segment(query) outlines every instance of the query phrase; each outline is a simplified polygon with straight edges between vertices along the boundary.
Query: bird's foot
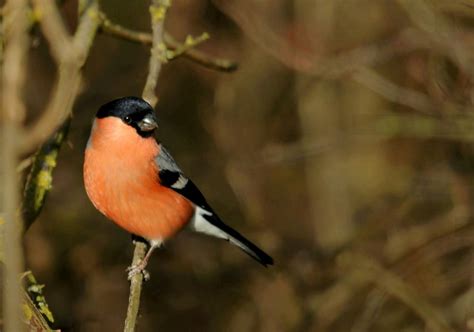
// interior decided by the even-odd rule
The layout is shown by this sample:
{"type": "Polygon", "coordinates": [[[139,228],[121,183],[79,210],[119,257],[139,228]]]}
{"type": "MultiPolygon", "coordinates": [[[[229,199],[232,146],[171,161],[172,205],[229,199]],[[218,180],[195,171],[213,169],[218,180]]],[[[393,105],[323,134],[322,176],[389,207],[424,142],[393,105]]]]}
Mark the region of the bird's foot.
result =
{"type": "Polygon", "coordinates": [[[150,274],[145,268],[147,264],[147,262],[143,260],[137,264],[130,266],[125,270],[128,272],[128,280],[132,280],[132,279],[135,275],[140,273],[143,275],[143,279],[147,282],[150,278],[150,274]]]}

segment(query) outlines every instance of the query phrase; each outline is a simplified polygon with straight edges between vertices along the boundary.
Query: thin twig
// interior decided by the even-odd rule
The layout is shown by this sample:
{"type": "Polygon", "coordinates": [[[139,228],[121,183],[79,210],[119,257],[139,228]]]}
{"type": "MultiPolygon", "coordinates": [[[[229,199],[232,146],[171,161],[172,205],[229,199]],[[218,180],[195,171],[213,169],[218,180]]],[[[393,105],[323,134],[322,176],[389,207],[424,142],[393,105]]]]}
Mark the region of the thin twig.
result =
{"type": "Polygon", "coordinates": [[[197,37],[193,37],[190,35],[187,36],[185,42],[181,45],[173,50],[168,50],[167,55],[167,60],[172,60],[177,58],[184,54],[189,50],[192,49],[210,38],[209,33],[205,32],[203,33],[197,37]]]}
{"type": "MultiPolygon", "coordinates": [[[[163,41],[164,26],[164,22],[168,8],[171,4],[171,0],[152,0],[150,7],[150,11],[153,35],[153,43],[150,51],[149,70],[142,96],[146,100],[154,107],[158,100],[155,90],[162,63],[166,61],[165,57],[166,47],[163,41]]],[[[137,273],[131,279],[129,300],[124,329],[125,332],[131,332],[135,331],[136,323],[140,304],[140,300],[143,280],[143,273],[137,273]]],[[[133,259],[132,266],[137,264],[144,258],[146,249],[146,244],[142,242],[136,241],[133,259]]]]}
{"type": "Polygon", "coordinates": [[[101,31],[109,34],[116,37],[129,41],[139,43],[146,45],[152,45],[152,37],[151,33],[132,30],[122,26],[113,22],[107,17],[105,13],[101,12],[100,14],[101,22],[101,31]]]}
{"type": "Polygon", "coordinates": [[[23,252],[21,244],[22,223],[17,211],[19,204],[19,180],[16,170],[19,159],[19,144],[21,124],[25,114],[25,107],[22,100],[22,92],[26,77],[26,61],[28,53],[28,0],[11,0],[6,3],[4,14],[3,31],[5,41],[4,60],[2,74],[2,87],[3,91],[0,111],[1,131],[0,148],[1,154],[0,186],[3,192],[1,203],[4,221],[1,232],[3,236],[2,251],[5,268],[3,272],[3,308],[4,330],[9,332],[26,330],[22,321],[20,306],[22,297],[20,281],[18,277],[23,268],[23,252]]]}
{"type": "MultiPolygon", "coordinates": [[[[190,48],[184,52],[183,56],[195,62],[200,64],[205,67],[216,70],[226,72],[232,72],[238,69],[238,63],[232,60],[221,58],[211,56],[205,53],[194,48],[190,48]]],[[[166,44],[171,48],[176,49],[180,47],[181,45],[174,37],[167,33],[165,33],[164,38],[166,44]]]]}
{"type": "MultiPolygon", "coordinates": [[[[101,22],[102,31],[113,36],[129,41],[148,45],[152,44],[152,34],[146,32],[142,32],[129,29],[113,22],[103,13],[101,13],[101,22]]],[[[236,70],[238,66],[236,62],[231,60],[212,56],[205,53],[194,48],[187,48],[183,54],[183,56],[194,62],[201,64],[201,65],[210,69],[226,72],[232,72],[236,70]]],[[[164,32],[164,41],[167,47],[174,50],[182,48],[184,46],[172,36],[168,33],[164,32]]]]}

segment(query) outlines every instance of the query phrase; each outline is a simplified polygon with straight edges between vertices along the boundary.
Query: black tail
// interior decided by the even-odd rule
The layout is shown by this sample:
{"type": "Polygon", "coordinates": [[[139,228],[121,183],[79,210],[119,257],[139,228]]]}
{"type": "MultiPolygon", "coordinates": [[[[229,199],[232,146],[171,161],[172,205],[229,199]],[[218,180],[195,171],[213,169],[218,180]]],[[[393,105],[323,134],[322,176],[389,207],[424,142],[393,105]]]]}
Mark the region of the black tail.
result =
{"type": "Polygon", "coordinates": [[[211,224],[223,232],[228,236],[224,238],[233,244],[237,246],[247,254],[266,267],[275,263],[271,257],[258,247],[238,232],[221,221],[217,215],[213,214],[203,214],[202,217],[211,224]]]}

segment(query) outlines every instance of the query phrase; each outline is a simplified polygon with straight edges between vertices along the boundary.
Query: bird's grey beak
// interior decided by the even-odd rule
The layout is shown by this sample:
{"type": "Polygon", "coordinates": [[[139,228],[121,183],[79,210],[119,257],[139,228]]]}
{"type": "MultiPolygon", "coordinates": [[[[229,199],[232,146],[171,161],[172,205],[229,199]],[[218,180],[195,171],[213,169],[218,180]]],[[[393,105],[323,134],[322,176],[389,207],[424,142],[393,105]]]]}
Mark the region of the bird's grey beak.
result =
{"type": "Polygon", "coordinates": [[[159,127],[158,126],[155,115],[153,114],[148,114],[144,116],[144,118],[140,121],[138,123],[138,127],[143,131],[151,131],[159,127]]]}

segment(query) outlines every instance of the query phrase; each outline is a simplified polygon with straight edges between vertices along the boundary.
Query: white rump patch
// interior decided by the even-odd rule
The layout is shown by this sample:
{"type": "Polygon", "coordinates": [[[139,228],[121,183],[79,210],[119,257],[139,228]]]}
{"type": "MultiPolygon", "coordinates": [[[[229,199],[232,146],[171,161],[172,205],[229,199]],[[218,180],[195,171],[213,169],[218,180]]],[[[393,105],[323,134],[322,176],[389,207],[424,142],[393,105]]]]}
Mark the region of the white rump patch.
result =
{"type": "Polygon", "coordinates": [[[209,222],[202,216],[207,215],[212,215],[212,213],[201,208],[197,206],[195,212],[188,226],[194,231],[219,238],[229,240],[229,235],[217,227],[213,225],[209,222]]]}
{"type": "Polygon", "coordinates": [[[212,213],[201,208],[197,206],[195,212],[189,224],[191,230],[201,233],[215,237],[229,241],[254,257],[258,257],[255,252],[254,252],[243,243],[237,239],[233,237],[219,228],[215,226],[203,217],[205,215],[212,215],[212,213]]]}

